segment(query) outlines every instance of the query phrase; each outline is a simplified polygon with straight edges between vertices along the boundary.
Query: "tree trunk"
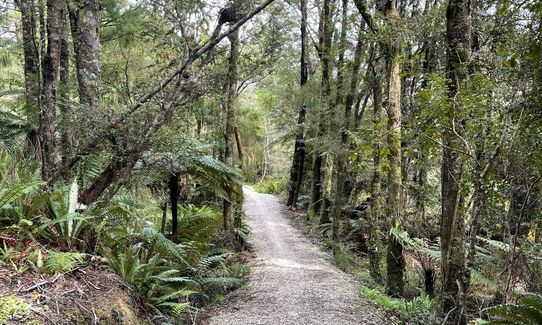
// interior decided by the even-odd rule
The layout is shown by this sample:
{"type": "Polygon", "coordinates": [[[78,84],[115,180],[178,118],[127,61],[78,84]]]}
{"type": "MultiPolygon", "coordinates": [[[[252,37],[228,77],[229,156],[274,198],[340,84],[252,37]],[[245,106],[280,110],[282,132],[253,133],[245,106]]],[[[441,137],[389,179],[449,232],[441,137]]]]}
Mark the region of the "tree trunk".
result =
{"type": "Polygon", "coordinates": [[[462,323],[466,321],[460,318],[459,310],[455,307],[455,299],[458,294],[458,287],[457,282],[461,280],[462,272],[465,263],[464,248],[464,231],[463,200],[460,190],[463,167],[460,154],[463,144],[461,137],[463,121],[457,119],[455,111],[459,109],[455,104],[455,96],[460,85],[468,76],[468,70],[462,65],[469,60],[471,45],[470,0],[449,0],[447,8],[447,33],[446,37],[447,45],[447,71],[449,98],[452,103],[451,107],[446,116],[448,120],[443,133],[443,155],[441,173],[441,180],[442,206],[440,228],[441,250],[442,259],[441,268],[444,313],[450,313],[447,322],[452,323],[462,323]]]}
{"type": "MultiPolygon", "coordinates": [[[[123,155],[117,155],[112,160],[93,181],[91,185],[79,195],[80,202],[87,205],[96,201],[118,178],[129,175],[133,167],[144,151],[148,143],[148,139],[158,131],[162,126],[171,121],[174,109],[185,103],[190,94],[198,84],[194,74],[194,62],[213,49],[218,42],[239,29],[245,22],[271,4],[274,0],[265,0],[230,27],[230,29],[207,42],[186,58],[180,68],[171,72],[147,93],[139,99],[137,103],[130,107],[126,113],[108,123],[108,128],[116,128],[128,117],[139,109],[143,104],[147,102],[173,80],[177,80],[177,84],[168,94],[160,110],[145,127],[144,134],[139,145],[123,155]]],[[[87,155],[100,143],[96,137],[88,145],[74,154],[67,165],[71,168],[79,161],[80,157],[87,155]]],[[[204,61],[197,72],[201,74],[208,61],[204,61]]],[[[58,176],[50,182],[54,183],[58,176]]]]}
{"type": "Polygon", "coordinates": [[[373,76],[372,80],[373,86],[373,134],[372,138],[373,144],[373,171],[371,183],[371,199],[369,207],[370,219],[368,234],[368,254],[370,262],[370,271],[372,278],[378,282],[381,282],[380,259],[381,243],[379,221],[382,217],[381,171],[381,157],[382,139],[381,125],[382,117],[382,97],[381,82],[376,67],[372,66],[373,76]]]}
{"type": "Polygon", "coordinates": [[[69,12],[75,59],[79,91],[79,100],[81,104],[91,108],[96,108],[99,104],[100,94],[99,90],[101,74],[100,43],[99,35],[100,13],[100,0],[69,0],[69,12]]]}
{"type": "Polygon", "coordinates": [[[179,180],[180,175],[176,173],[171,175],[168,184],[170,195],[171,214],[172,220],[172,239],[177,242],[178,232],[178,202],[180,193],[179,180]]]}
{"type": "MultiPolygon", "coordinates": [[[[330,80],[331,66],[330,58],[333,28],[332,23],[332,7],[331,0],[324,0],[322,12],[320,20],[321,28],[321,32],[319,36],[320,40],[320,53],[322,74],[321,79],[321,84],[320,107],[318,129],[318,137],[323,137],[326,133],[326,129],[325,125],[327,121],[329,108],[329,100],[331,92],[330,80]]],[[[315,156],[312,171],[312,189],[310,214],[317,215],[320,213],[322,194],[322,171],[323,159],[322,150],[315,148],[314,155],[315,156]]]]}
{"type": "Polygon", "coordinates": [[[300,110],[297,124],[298,128],[296,138],[294,149],[294,153],[293,162],[290,172],[290,180],[289,193],[287,203],[287,207],[295,208],[297,201],[302,180],[303,173],[304,169],[305,151],[304,136],[304,123],[305,121],[306,109],[304,105],[300,110]]]}
{"type": "Polygon", "coordinates": [[[43,87],[41,95],[40,130],[42,165],[42,176],[43,180],[48,181],[52,178],[57,169],[57,155],[56,130],[56,93],[58,72],[60,57],[60,42],[61,20],[62,0],[47,0],[47,51],[43,63],[43,87]]]}
{"type": "MultiPolygon", "coordinates": [[[[347,160],[349,139],[348,135],[351,127],[351,112],[356,89],[358,80],[359,69],[361,65],[361,60],[362,40],[359,36],[356,48],[354,63],[352,70],[351,81],[346,98],[345,106],[343,114],[341,131],[339,132],[340,144],[336,159],[335,170],[335,196],[331,213],[333,218],[332,236],[334,247],[336,249],[341,233],[342,209],[345,196],[344,187],[347,175],[347,160]]],[[[343,0],[342,5],[342,17],[340,45],[341,47],[339,57],[338,67],[336,104],[337,112],[343,103],[343,80],[342,73],[344,62],[344,54],[346,47],[347,22],[348,18],[348,0],[343,0]]],[[[361,27],[359,33],[361,33],[361,27]]]]}
{"type": "Polygon", "coordinates": [[[234,131],[235,135],[235,139],[236,145],[238,152],[239,164],[239,168],[243,168],[242,167],[244,156],[244,151],[240,135],[239,130],[237,126],[235,126],[234,131]]]}
{"type": "Polygon", "coordinates": [[[16,0],[15,3],[21,13],[21,24],[23,45],[24,67],[25,91],[25,110],[32,127],[31,131],[27,134],[28,147],[33,151],[38,148],[38,133],[35,126],[38,125],[39,115],[40,77],[39,79],[39,54],[37,45],[36,20],[36,10],[34,0],[16,0]]]}
{"type": "MultiPolygon", "coordinates": [[[[403,213],[402,209],[401,194],[402,190],[401,165],[401,120],[402,116],[401,107],[401,82],[399,57],[400,53],[400,49],[395,46],[391,39],[386,49],[386,63],[388,75],[387,111],[388,119],[387,145],[389,150],[388,159],[389,163],[388,178],[388,192],[386,208],[387,217],[388,231],[393,228],[400,228],[403,213]]],[[[387,263],[387,289],[389,293],[394,296],[402,296],[404,289],[404,275],[405,263],[403,253],[403,246],[395,236],[389,234],[386,259],[387,263]]],[[[396,1],[392,0],[385,3],[384,8],[384,13],[390,25],[395,25],[400,18],[396,8],[396,1]]]]}
{"type": "MultiPolygon", "coordinates": [[[[58,102],[61,113],[60,135],[61,143],[61,162],[62,170],[67,170],[66,165],[70,156],[71,148],[71,143],[69,135],[69,123],[71,107],[70,106],[69,81],[69,45],[67,12],[64,5],[63,7],[61,20],[62,26],[61,34],[60,57],[59,86],[59,98],[58,102]]],[[[70,182],[70,175],[62,175],[65,177],[65,181],[70,182]]]]}
{"type": "MultiPolygon", "coordinates": [[[[236,31],[228,36],[230,43],[230,51],[229,64],[226,87],[226,100],[225,104],[226,114],[226,129],[225,136],[226,140],[225,151],[225,162],[229,165],[233,166],[233,154],[232,152],[235,145],[235,103],[237,92],[238,71],[239,49],[239,32],[236,31]]],[[[232,202],[224,199],[223,206],[224,230],[233,236],[234,232],[234,222],[233,217],[232,202]]]]}
{"type": "Polygon", "coordinates": [[[160,208],[162,211],[162,217],[161,224],[160,233],[164,235],[166,230],[167,218],[167,201],[166,201],[162,204],[160,204],[160,208]]]}
{"type": "MultiPolygon", "coordinates": [[[[287,202],[287,206],[292,208],[296,206],[303,177],[305,161],[304,125],[306,112],[306,106],[302,105],[299,114],[297,127],[298,127],[294,149],[294,154],[292,166],[290,172],[290,178],[289,193],[287,202]]],[[[300,4],[301,16],[301,24],[300,28],[301,32],[301,47],[300,70],[300,83],[301,93],[308,80],[308,60],[307,27],[307,0],[301,0],[300,4]]]]}

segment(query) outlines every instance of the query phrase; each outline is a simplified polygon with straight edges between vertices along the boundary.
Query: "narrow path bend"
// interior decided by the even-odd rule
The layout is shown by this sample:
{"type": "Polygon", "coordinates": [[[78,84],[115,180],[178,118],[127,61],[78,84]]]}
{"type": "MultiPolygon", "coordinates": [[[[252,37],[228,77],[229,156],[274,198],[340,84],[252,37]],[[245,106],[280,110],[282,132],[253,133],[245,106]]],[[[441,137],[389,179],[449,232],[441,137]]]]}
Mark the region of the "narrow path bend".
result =
{"type": "Polygon", "coordinates": [[[274,196],[255,192],[250,187],[244,187],[245,199],[243,207],[247,215],[247,221],[251,229],[257,258],[246,289],[241,289],[212,312],[208,324],[224,325],[229,324],[380,324],[386,324],[375,309],[362,301],[359,297],[356,283],[350,276],[339,270],[326,260],[325,254],[315,245],[309,242],[300,231],[293,227],[281,211],[283,207],[274,196]]]}

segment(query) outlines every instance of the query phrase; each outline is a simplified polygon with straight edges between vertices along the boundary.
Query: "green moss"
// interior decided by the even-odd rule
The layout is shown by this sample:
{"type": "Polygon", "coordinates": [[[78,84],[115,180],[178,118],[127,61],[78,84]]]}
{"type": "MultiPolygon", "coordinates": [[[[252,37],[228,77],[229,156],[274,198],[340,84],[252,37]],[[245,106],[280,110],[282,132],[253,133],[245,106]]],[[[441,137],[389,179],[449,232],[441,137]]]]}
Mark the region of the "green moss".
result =
{"type": "Polygon", "coordinates": [[[0,325],[8,324],[8,321],[17,316],[20,317],[24,317],[28,315],[31,310],[31,306],[20,299],[13,295],[8,297],[0,297],[0,325]]]}

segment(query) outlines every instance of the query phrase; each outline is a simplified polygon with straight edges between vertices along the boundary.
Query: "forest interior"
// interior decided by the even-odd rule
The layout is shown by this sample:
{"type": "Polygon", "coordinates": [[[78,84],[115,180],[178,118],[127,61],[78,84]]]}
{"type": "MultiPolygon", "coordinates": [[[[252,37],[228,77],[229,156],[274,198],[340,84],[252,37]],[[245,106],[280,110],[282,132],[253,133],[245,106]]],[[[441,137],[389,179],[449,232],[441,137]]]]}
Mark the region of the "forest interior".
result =
{"type": "Polygon", "coordinates": [[[542,325],[542,0],[0,0],[0,324],[528,324],[542,325]]]}

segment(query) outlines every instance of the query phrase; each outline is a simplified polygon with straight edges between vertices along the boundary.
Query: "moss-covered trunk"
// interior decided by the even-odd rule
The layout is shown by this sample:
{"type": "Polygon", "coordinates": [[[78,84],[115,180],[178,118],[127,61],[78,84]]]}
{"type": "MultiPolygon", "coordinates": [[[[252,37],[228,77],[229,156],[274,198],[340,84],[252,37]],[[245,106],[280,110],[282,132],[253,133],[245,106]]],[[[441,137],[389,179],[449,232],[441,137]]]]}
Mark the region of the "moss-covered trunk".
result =
{"type": "MultiPolygon", "coordinates": [[[[236,123],[235,118],[235,105],[237,94],[238,68],[239,52],[239,32],[237,30],[228,36],[230,43],[230,50],[229,65],[226,84],[226,89],[225,93],[226,97],[225,103],[226,115],[225,138],[225,162],[229,165],[233,166],[233,151],[235,144],[235,127],[236,123]]],[[[232,202],[225,199],[223,202],[223,222],[224,230],[233,237],[234,231],[232,202]]]]}
{"type": "MultiPolygon", "coordinates": [[[[402,188],[401,165],[401,121],[402,117],[401,106],[401,78],[400,73],[401,69],[399,59],[400,53],[400,48],[396,45],[396,41],[390,38],[389,42],[385,46],[385,50],[386,64],[388,76],[387,91],[387,102],[386,106],[388,118],[387,134],[388,160],[389,164],[386,208],[388,231],[390,231],[388,236],[386,261],[387,263],[387,289],[390,295],[401,296],[404,290],[404,275],[405,263],[403,253],[403,247],[399,240],[391,233],[392,228],[401,228],[401,221],[403,213],[403,207],[401,198],[402,188]]],[[[392,0],[386,2],[383,6],[383,10],[389,25],[396,28],[400,18],[396,8],[396,1],[392,0]]]]}
{"type": "Polygon", "coordinates": [[[442,137],[443,141],[443,153],[441,173],[441,202],[442,208],[440,226],[441,249],[442,259],[441,267],[443,302],[443,308],[445,313],[449,312],[448,323],[464,323],[460,316],[455,304],[459,288],[457,284],[461,278],[465,261],[464,246],[464,231],[463,198],[460,192],[460,188],[463,171],[463,165],[460,152],[463,147],[461,133],[463,121],[459,113],[460,108],[456,106],[455,96],[461,83],[468,78],[468,72],[463,64],[469,60],[471,44],[470,1],[466,0],[449,0],[447,8],[447,32],[446,36],[447,48],[447,62],[446,66],[448,82],[448,94],[450,101],[450,107],[445,116],[446,122],[442,137]]]}

